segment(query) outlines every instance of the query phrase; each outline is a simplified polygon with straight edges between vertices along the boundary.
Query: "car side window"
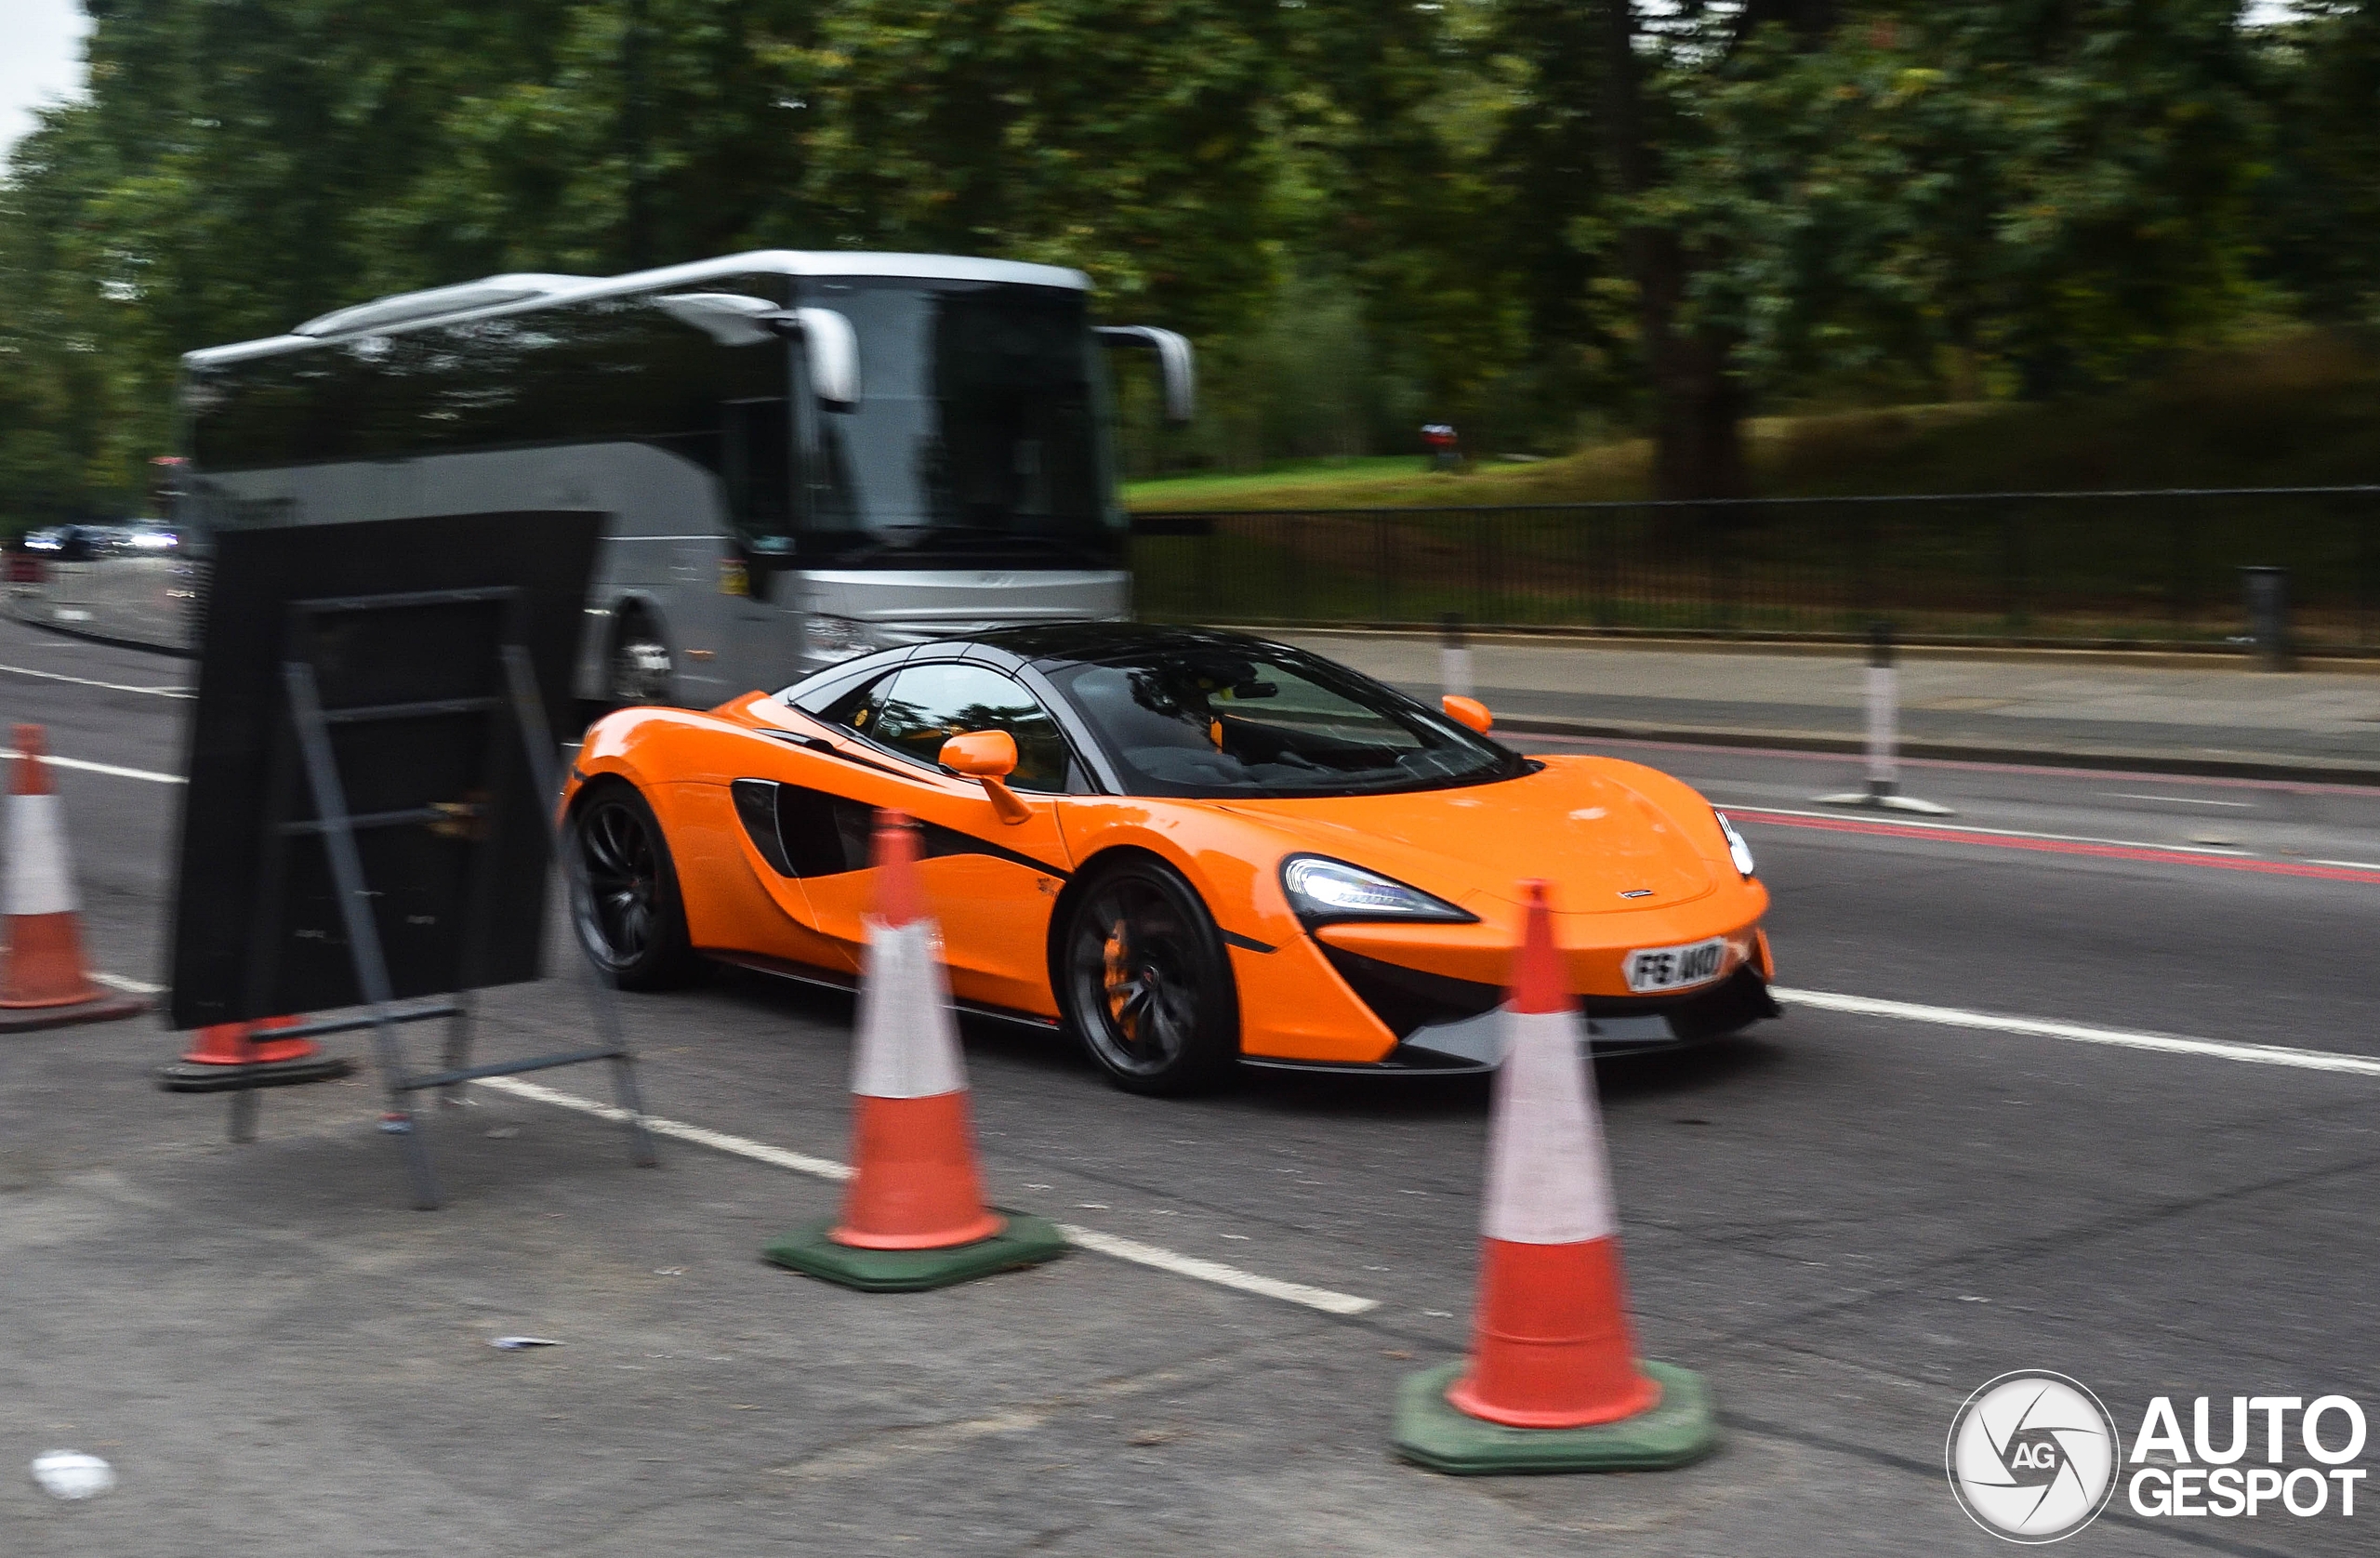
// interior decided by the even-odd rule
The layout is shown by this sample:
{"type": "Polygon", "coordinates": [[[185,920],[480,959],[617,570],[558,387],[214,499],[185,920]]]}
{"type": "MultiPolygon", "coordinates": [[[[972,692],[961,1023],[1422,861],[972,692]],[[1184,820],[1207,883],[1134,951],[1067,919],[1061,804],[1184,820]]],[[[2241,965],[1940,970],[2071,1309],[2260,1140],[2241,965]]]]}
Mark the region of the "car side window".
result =
{"type": "Polygon", "coordinates": [[[983,666],[959,663],[931,663],[906,667],[894,673],[890,686],[866,725],[853,723],[877,742],[925,764],[936,764],[943,743],[959,734],[989,730],[1006,731],[1015,740],[1020,760],[1009,782],[1015,789],[1061,793],[1068,787],[1071,753],[1054,720],[1025,688],[1009,677],[983,666]]]}
{"type": "Polygon", "coordinates": [[[815,713],[826,723],[843,727],[874,737],[879,696],[886,690],[894,673],[889,673],[860,683],[815,713]]]}

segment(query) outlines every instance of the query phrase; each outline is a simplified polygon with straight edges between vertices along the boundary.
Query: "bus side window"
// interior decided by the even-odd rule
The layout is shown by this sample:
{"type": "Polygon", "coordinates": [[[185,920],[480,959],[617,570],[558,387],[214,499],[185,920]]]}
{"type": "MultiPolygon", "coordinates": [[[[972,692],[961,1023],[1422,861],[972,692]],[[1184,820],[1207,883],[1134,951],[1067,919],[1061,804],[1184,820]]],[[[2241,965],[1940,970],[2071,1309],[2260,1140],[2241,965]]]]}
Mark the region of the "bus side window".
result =
{"type": "Polygon", "coordinates": [[[725,442],[722,476],[733,519],[741,538],[756,552],[772,553],[788,550],[793,525],[791,407],[783,398],[730,401],[721,406],[725,442]]]}

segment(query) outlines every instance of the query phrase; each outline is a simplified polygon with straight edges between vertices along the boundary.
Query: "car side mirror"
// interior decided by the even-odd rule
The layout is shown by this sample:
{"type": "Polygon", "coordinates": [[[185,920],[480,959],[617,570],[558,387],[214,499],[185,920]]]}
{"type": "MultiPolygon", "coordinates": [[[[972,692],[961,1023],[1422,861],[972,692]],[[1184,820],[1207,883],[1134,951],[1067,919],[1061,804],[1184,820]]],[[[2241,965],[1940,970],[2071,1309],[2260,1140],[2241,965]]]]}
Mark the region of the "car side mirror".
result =
{"type": "Polygon", "coordinates": [[[1001,822],[1012,825],[1025,822],[1032,813],[1004,782],[1016,768],[1019,759],[1013,736],[1003,730],[967,733],[945,740],[937,756],[942,766],[958,775],[978,779],[1001,822]]]}
{"type": "Polygon", "coordinates": [[[1487,734],[1492,726],[1492,714],[1486,705],[1474,698],[1456,694],[1447,694],[1441,698],[1442,710],[1450,718],[1478,733],[1487,734]]]}

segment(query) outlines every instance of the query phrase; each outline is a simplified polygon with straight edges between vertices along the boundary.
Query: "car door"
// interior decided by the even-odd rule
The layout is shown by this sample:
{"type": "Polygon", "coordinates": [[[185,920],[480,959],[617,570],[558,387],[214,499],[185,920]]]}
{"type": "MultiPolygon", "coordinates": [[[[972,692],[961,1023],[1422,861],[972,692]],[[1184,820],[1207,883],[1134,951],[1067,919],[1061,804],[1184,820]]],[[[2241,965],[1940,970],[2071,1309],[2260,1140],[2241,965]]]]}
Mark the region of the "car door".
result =
{"type": "MultiPolygon", "coordinates": [[[[873,808],[891,806],[923,825],[921,882],[941,931],[954,997],[1048,1016],[1057,1014],[1047,974],[1046,944],[1051,909],[1071,866],[1057,818],[1064,793],[1080,784],[1078,764],[1055,721],[1021,682],[993,667],[954,659],[915,660],[840,699],[824,717],[857,736],[852,759],[838,764],[834,795],[778,797],[781,825],[818,855],[838,850],[846,863],[862,862],[873,808]],[[934,759],[949,736],[983,730],[1006,730],[1017,742],[1021,760],[1009,783],[1030,814],[1021,823],[1003,823],[979,782],[945,773],[934,759]]],[[[810,877],[804,884],[818,930],[856,949],[876,894],[875,872],[865,867],[810,877]]]]}

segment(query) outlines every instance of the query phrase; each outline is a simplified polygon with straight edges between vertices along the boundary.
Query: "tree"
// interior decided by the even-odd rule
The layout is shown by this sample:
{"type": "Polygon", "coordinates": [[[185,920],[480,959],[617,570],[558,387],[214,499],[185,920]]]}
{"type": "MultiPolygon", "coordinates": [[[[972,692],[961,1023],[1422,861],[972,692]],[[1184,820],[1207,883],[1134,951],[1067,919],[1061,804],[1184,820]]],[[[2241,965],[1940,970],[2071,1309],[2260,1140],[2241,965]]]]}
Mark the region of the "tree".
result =
{"type": "Polygon", "coordinates": [[[2380,10],[2367,0],[2304,0],[2295,20],[2260,36],[2261,95],[2270,105],[2272,176],[2257,191],[2254,230],[2260,247],[2256,269],[2315,320],[2365,323],[2380,319],[2380,10]]]}
{"type": "MultiPolygon", "coordinates": [[[[1755,396],[1823,370],[1885,362],[1964,383],[1993,376],[2033,395],[2064,391],[2110,377],[2240,305],[2258,125],[2247,61],[2231,0],[1940,0],[1842,7],[1828,0],[1687,1],[1660,7],[1602,0],[1548,11],[1538,24],[1562,35],[1538,48],[1581,81],[1594,139],[1593,198],[1555,208],[1579,256],[1569,273],[1620,273],[1629,284],[1633,346],[1652,406],[1657,491],[1676,498],[1738,495],[1749,489],[1740,425],[1755,396]],[[1579,70],[1592,33],[1593,73],[1579,70]]],[[[1563,319],[1562,307],[1540,303],[1540,318],[1563,319]]],[[[1550,252],[1540,276],[1563,277],[1550,252]]],[[[1585,140],[1571,114],[1568,145],[1585,140]]]]}

